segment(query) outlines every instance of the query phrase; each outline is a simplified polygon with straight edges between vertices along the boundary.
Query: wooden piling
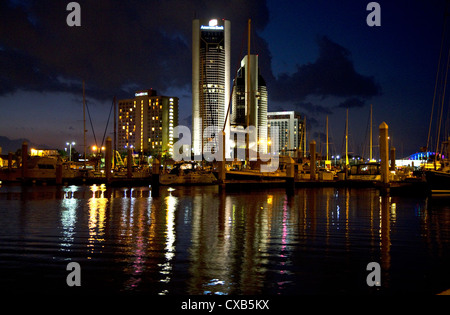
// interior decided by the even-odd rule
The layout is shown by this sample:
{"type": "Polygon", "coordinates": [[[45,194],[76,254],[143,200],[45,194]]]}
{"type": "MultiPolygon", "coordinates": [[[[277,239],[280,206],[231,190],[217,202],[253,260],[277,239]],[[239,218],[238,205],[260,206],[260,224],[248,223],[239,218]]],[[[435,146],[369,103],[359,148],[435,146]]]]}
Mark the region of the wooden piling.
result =
{"type": "Polygon", "coordinates": [[[8,152],[8,169],[11,173],[12,169],[13,154],[12,152],[8,152]]]}
{"type": "Polygon", "coordinates": [[[390,169],[391,171],[395,171],[396,164],[395,159],[396,161],[396,151],[395,147],[391,147],[390,152],[390,169]]]}
{"type": "Polygon", "coordinates": [[[218,162],[218,178],[219,184],[223,184],[225,182],[226,176],[226,169],[225,150],[225,133],[222,129],[221,134],[221,149],[222,155],[221,153],[221,158],[218,162]]]}
{"type": "Polygon", "coordinates": [[[381,170],[382,184],[387,185],[389,182],[389,160],[388,137],[388,125],[384,122],[382,122],[379,127],[379,136],[380,150],[381,166],[381,170]]]}
{"type": "Polygon", "coordinates": [[[295,191],[295,161],[291,158],[289,158],[289,162],[286,166],[286,191],[288,195],[293,195],[295,191]]]}
{"type": "Polygon", "coordinates": [[[160,172],[160,168],[161,164],[159,160],[155,157],[153,161],[152,168],[152,175],[151,184],[152,192],[151,190],[152,197],[158,197],[159,195],[160,181],[159,183],[160,172]]]}
{"type": "Polygon", "coordinates": [[[60,160],[58,160],[56,164],[56,185],[62,185],[63,171],[63,166],[60,160]]]}
{"type": "Polygon", "coordinates": [[[21,154],[22,160],[22,180],[25,181],[26,181],[27,176],[28,162],[28,144],[25,140],[22,145],[22,150],[21,154]]]}
{"type": "Polygon", "coordinates": [[[127,153],[127,178],[130,179],[132,178],[132,158],[133,160],[132,153],[132,148],[128,148],[127,153]]]}
{"type": "Polygon", "coordinates": [[[112,173],[111,174],[112,166],[112,139],[109,137],[107,137],[106,141],[105,162],[105,172],[106,182],[108,183],[111,181],[112,173]]]}
{"type": "Polygon", "coordinates": [[[316,180],[316,143],[313,139],[310,143],[310,180],[316,180]]]}

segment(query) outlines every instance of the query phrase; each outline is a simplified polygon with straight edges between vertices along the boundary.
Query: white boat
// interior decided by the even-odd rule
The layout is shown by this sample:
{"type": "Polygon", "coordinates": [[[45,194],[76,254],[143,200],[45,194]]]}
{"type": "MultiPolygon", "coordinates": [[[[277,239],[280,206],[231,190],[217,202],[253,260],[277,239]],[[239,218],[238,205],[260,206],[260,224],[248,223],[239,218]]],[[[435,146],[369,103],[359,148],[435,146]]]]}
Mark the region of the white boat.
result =
{"type": "Polygon", "coordinates": [[[347,180],[349,181],[356,182],[365,183],[363,182],[370,183],[381,182],[381,178],[380,163],[366,163],[362,164],[351,165],[347,180]]]}
{"type": "Polygon", "coordinates": [[[217,179],[214,174],[210,171],[203,170],[194,163],[184,163],[180,164],[176,164],[172,170],[168,173],[160,174],[159,180],[161,185],[211,185],[217,183],[217,179]]]}
{"type": "MultiPolygon", "coordinates": [[[[46,157],[33,156],[27,160],[27,167],[25,177],[24,179],[23,176],[22,168],[2,169],[0,173],[0,179],[4,181],[9,181],[13,182],[22,181],[54,181],[56,178],[56,167],[58,162],[56,158],[46,157]]],[[[62,179],[71,179],[80,178],[81,174],[79,170],[71,169],[69,164],[65,163],[62,163],[62,179]]]]}

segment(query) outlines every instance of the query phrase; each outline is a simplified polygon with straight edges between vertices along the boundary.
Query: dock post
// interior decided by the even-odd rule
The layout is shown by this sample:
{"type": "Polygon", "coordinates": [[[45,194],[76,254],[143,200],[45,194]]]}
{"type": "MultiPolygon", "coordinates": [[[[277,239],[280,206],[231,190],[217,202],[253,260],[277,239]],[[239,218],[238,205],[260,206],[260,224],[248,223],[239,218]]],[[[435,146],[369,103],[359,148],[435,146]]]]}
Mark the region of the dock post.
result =
{"type": "Polygon", "coordinates": [[[132,148],[128,148],[127,153],[127,178],[130,179],[132,178],[132,148]]]}
{"type": "Polygon", "coordinates": [[[11,173],[12,169],[12,163],[13,153],[12,152],[8,152],[8,169],[11,173]]]}
{"type": "Polygon", "coordinates": [[[289,156],[289,164],[286,165],[286,191],[288,195],[293,195],[295,191],[295,161],[291,158],[289,156]]]}
{"type": "Polygon", "coordinates": [[[446,158],[447,160],[450,159],[450,135],[447,140],[447,147],[446,158]]]}
{"type": "Polygon", "coordinates": [[[108,184],[111,180],[112,175],[111,171],[112,167],[112,139],[109,137],[107,137],[106,142],[105,161],[105,171],[106,181],[108,184]]]}
{"type": "Polygon", "coordinates": [[[388,125],[384,122],[382,122],[379,127],[380,154],[381,162],[381,176],[382,184],[386,186],[389,184],[389,161],[388,138],[388,125]]]}
{"type": "Polygon", "coordinates": [[[390,152],[390,169],[391,171],[395,171],[396,163],[395,165],[396,155],[396,151],[395,147],[391,147],[390,152]]]}
{"type": "Polygon", "coordinates": [[[310,157],[311,155],[310,162],[310,180],[316,180],[316,143],[313,139],[310,143],[310,157]]]}
{"type": "Polygon", "coordinates": [[[63,167],[61,162],[58,158],[58,160],[56,164],[56,185],[62,185],[62,181],[63,167]]]}
{"type": "Polygon", "coordinates": [[[151,183],[152,193],[151,191],[152,197],[158,197],[159,195],[159,189],[160,185],[159,181],[160,173],[160,166],[161,164],[159,160],[155,157],[153,161],[152,168],[152,174],[151,183]]]}
{"type": "Polygon", "coordinates": [[[26,181],[27,176],[28,162],[28,144],[25,140],[22,145],[22,150],[21,154],[22,160],[22,180],[23,182],[26,181]]]}
{"type": "Polygon", "coordinates": [[[223,131],[221,131],[221,143],[219,141],[219,144],[221,144],[221,150],[222,153],[219,161],[217,161],[218,163],[218,180],[220,185],[224,184],[226,177],[226,169],[225,150],[225,132],[223,131]]]}

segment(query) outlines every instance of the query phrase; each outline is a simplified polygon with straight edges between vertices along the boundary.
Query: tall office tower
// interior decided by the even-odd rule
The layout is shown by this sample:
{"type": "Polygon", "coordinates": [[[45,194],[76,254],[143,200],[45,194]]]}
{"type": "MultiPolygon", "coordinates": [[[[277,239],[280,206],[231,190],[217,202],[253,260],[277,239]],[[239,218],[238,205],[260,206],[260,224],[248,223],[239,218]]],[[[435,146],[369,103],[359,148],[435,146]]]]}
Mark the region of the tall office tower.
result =
{"type": "Polygon", "coordinates": [[[135,98],[132,99],[120,100],[118,105],[119,109],[118,130],[118,144],[119,150],[126,150],[126,148],[133,147],[135,151],[145,154],[158,154],[166,151],[172,154],[174,141],[173,128],[178,125],[178,97],[158,96],[155,90],[144,90],[135,92],[135,98]]]}
{"type": "MultiPolygon", "coordinates": [[[[215,19],[206,21],[195,19],[192,24],[193,29],[192,44],[192,117],[193,121],[192,126],[193,130],[192,135],[192,145],[195,156],[202,155],[205,149],[211,152],[211,147],[218,144],[211,139],[218,139],[218,134],[223,128],[225,124],[225,133],[229,135],[230,116],[225,122],[229,103],[230,83],[230,22],[227,20],[219,20],[215,19]],[[209,134],[204,134],[205,129],[215,128],[216,131],[209,134]]],[[[226,152],[228,152],[229,142],[230,141],[226,141],[226,152]]]]}
{"type": "Polygon", "coordinates": [[[232,127],[241,126],[247,128],[247,102],[250,109],[248,120],[250,126],[256,126],[256,131],[250,140],[249,138],[250,146],[256,149],[261,153],[267,153],[267,114],[268,100],[266,83],[260,74],[258,63],[258,55],[250,55],[250,65],[248,55],[241,60],[241,66],[238,71],[232,98],[232,116],[231,123],[232,127]],[[250,72],[250,76],[248,76],[247,68],[250,72]],[[250,84],[247,80],[250,79],[250,84]]]}
{"type": "MultiPolygon", "coordinates": [[[[275,127],[278,127],[278,142],[280,151],[282,151],[291,156],[296,156],[295,152],[301,153],[297,156],[303,155],[305,151],[305,133],[304,120],[299,113],[292,111],[282,111],[280,112],[271,112],[267,113],[268,125],[268,129],[275,127]]],[[[269,144],[273,139],[269,139],[269,144]]]]}

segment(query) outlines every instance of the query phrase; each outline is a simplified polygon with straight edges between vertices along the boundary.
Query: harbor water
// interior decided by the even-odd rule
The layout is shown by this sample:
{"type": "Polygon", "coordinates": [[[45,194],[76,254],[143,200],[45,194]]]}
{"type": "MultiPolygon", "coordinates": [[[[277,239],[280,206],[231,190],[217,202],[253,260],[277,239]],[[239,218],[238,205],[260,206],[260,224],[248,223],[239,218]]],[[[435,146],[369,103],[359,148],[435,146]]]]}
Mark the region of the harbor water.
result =
{"type": "Polygon", "coordinates": [[[151,187],[115,188],[100,186],[4,186],[0,187],[0,287],[10,293],[107,294],[192,295],[216,294],[273,295],[330,294],[402,294],[407,293],[436,294],[450,288],[450,199],[436,199],[428,197],[407,197],[381,196],[378,190],[369,188],[298,188],[290,195],[282,188],[241,191],[226,191],[214,186],[176,187],[161,187],[159,197],[152,197],[151,187]],[[71,261],[79,264],[80,286],[69,286],[67,280],[71,271],[66,268],[71,261]],[[376,286],[367,285],[371,271],[367,265],[372,262],[379,264],[380,278],[376,286]]]}

